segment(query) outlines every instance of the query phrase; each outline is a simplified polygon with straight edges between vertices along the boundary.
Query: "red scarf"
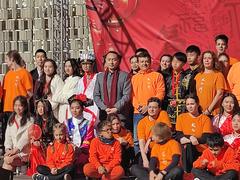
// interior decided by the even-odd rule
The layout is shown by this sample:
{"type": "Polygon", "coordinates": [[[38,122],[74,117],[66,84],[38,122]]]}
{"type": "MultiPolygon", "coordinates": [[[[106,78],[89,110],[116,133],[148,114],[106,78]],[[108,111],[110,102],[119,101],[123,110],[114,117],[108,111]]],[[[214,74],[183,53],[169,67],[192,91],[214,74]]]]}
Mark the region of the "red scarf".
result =
{"type": "Polygon", "coordinates": [[[107,68],[105,72],[104,71],[103,86],[104,100],[104,104],[109,108],[115,107],[114,106],[115,102],[116,104],[117,94],[117,84],[118,80],[119,70],[117,69],[113,72],[113,76],[111,84],[111,96],[109,99],[107,85],[107,80],[109,71],[107,68]]]}

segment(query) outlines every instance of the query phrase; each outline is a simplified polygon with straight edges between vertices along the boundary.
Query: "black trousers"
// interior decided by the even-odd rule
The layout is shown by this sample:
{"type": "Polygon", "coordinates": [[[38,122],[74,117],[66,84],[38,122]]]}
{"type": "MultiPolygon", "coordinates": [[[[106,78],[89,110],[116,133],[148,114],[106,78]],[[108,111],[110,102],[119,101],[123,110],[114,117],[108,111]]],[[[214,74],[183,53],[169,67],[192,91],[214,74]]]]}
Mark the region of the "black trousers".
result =
{"type": "MultiPolygon", "coordinates": [[[[148,169],[143,167],[143,166],[136,164],[132,166],[131,170],[131,174],[135,176],[140,180],[149,180],[149,171],[148,169]]],[[[183,176],[184,172],[182,168],[178,167],[175,167],[169,171],[164,177],[163,179],[166,180],[170,180],[168,179],[175,180],[183,180],[183,176]]],[[[158,173],[157,171],[156,173],[158,173]]]]}
{"type": "Polygon", "coordinates": [[[134,148],[132,147],[127,148],[123,146],[122,147],[122,159],[121,166],[124,168],[125,172],[128,171],[129,168],[131,164],[134,160],[135,153],[134,152],[134,148]]]}
{"type": "Polygon", "coordinates": [[[64,179],[64,175],[66,174],[70,174],[72,177],[72,174],[73,166],[71,165],[66,166],[61,169],[60,169],[56,172],[58,173],[54,175],[51,173],[51,169],[48,167],[43,165],[39,165],[37,168],[37,172],[43,175],[48,177],[49,179],[50,180],[62,180],[64,179]]]}
{"type": "Polygon", "coordinates": [[[0,169],[0,179],[5,180],[13,180],[13,172],[2,168],[1,166],[0,169]]]}
{"type": "Polygon", "coordinates": [[[234,170],[229,170],[224,173],[224,174],[216,176],[211,173],[208,171],[204,169],[200,169],[194,168],[193,167],[192,172],[194,175],[194,177],[199,178],[201,180],[238,180],[238,172],[234,170]]]}
{"type": "Polygon", "coordinates": [[[9,118],[12,113],[13,112],[3,112],[2,114],[1,112],[0,119],[0,144],[2,147],[4,151],[3,145],[4,146],[5,137],[5,133],[8,121],[9,118]]]}
{"type": "Polygon", "coordinates": [[[189,143],[190,144],[187,144],[181,145],[182,153],[182,164],[184,171],[187,171],[185,172],[190,173],[192,168],[193,162],[199,157],[201,153],[198,152],[195,146],[189,143]]]}

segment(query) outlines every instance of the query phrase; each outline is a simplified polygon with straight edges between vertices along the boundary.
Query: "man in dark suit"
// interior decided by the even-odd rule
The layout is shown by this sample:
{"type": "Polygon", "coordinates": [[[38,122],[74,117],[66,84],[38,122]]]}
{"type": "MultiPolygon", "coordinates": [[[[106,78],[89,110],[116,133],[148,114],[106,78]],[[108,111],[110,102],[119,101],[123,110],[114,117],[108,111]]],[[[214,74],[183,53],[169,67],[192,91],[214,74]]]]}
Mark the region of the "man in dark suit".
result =
{"type": "Polygon", "coordinates": [[[127,72],[120,71],[119,67],[121,60],[121,55],[114,51],[109,51],[104,57],[105,71],[98,74],[97,73],[97,77],[93,96],[94,96],[94,100],[97,106],[99,107],[100,111],[100,117],[99,115],[100,120],[105,120],[107,115],[113,113],[117,113],[122,121],[126,123],[130,123],[125,121],[128,120],[129,112],[129,105],[131,97],[131,93],[132,89],[130,80],[127,72]]]}
{"type": "MultiPolygon", "coordinates": [[[[30,72],[31,75],[33,80],[33,92],[35,89],[35,82],[39,79],[43,72],[43,66],[44,62],[47,58],[46,52],[42,49],[38,49],[35,53],[35,62],[36,68],[31,71],[30,72]]],[[[33,113],[34,113],[34,106],[35,102],[34,101],[34,97],[31,97],[30,100],[30,112],[33,113]]]]}
{"type": "Polygon", "coordinates": [[[39,78],[43,72],[43,66],[44,62],[47,58],[46,52],[42,49],[38,49],[35,53],[35,62],[36,68],[34,69],[30,72],[32,76],[33,81],[33,85],[35,85],[35,83],[39,78]]]}

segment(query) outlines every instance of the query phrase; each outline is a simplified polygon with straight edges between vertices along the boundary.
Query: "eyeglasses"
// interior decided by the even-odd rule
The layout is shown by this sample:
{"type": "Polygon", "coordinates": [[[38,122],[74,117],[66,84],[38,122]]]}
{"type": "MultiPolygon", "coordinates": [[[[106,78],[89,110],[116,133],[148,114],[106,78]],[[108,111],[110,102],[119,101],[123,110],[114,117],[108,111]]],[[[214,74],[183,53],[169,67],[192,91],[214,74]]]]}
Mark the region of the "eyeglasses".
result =
{"type": "Polygon", "coordinates": [[[104,129],[101,131],[105,132],[112,131],[112,128],[109,128],[105,130],[104,129]]]}

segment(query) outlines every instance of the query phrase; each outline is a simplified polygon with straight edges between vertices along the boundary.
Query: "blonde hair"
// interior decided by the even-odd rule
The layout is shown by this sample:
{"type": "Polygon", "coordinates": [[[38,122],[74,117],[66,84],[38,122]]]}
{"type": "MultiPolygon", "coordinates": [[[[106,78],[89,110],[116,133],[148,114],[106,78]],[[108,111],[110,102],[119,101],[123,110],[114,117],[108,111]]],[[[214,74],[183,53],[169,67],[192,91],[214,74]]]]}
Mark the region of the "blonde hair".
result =
{"type": "Polygon", "coordinates": [[[61,130],[59,131],[64,132],[65,136],[67,132],[67,129],[65,125],[66,124],[60,123],[58,123],[54,125],[53,128],[53,133],[57,130],[61,130]]]}
{"type": "Polygon", "coordinates": [[[163,141],[165,141],[171,139],[172,135],[172,133],[170,127],[166,124],[162,122],[160,122],[156,124],[155,125],[152,130],[154,136],[157,137],[163,141]]]}
{"type": "MultiPolygon", "coordinates": [[[[55,134],[55,131],[59,130],[60,131],[64,133],[66,139],[67,133],[67,128],[65,124],[61,123],[58,123],[54,125],[53,128],[53,134],[55,134]]],[[[65,145],[65,149],[68,153],[68,148],[69,150],[68,145],[68,144],[66,141],[65,145]]],[[[54,154],[55,151],[54,144],[52,147],[52,151],[54,154]]]]}

